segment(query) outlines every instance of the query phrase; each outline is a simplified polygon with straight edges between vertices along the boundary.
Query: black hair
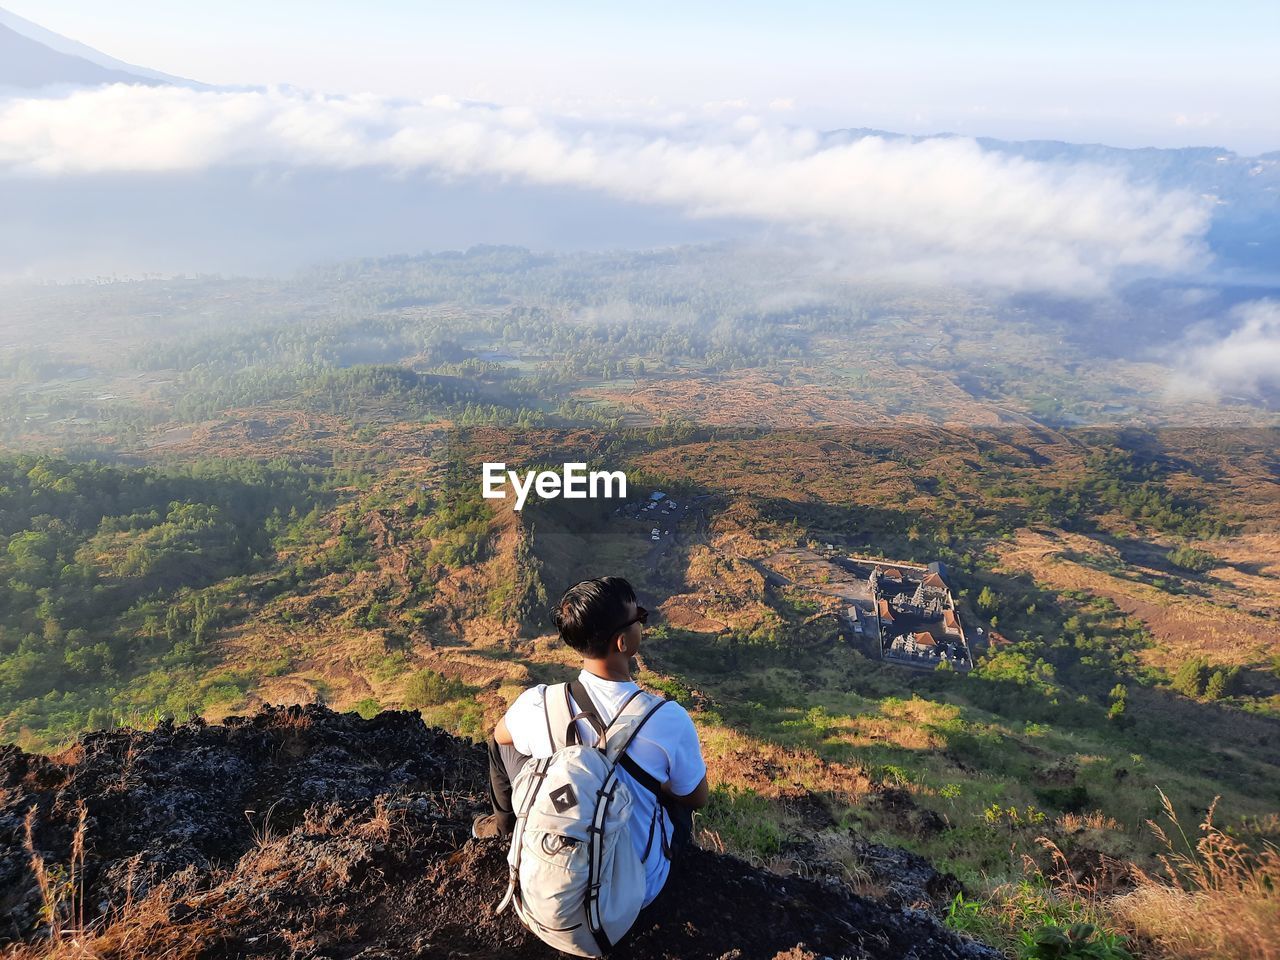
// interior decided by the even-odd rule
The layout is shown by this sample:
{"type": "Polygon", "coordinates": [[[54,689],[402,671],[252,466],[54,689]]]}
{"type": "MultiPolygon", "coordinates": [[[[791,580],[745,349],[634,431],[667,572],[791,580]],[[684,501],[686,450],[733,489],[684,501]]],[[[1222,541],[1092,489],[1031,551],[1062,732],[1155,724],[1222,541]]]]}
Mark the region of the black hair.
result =
{"type": "Polygon", "coordinates": [[[566,591],[552,612],[552,620],[564,642],[585,656],[599,660],[608,654],[614,634],[609,631],[625,622],[628,615],[628,604],[636,601],[635,591],[627,580],[620,577],[604,577],[579,582],[566,591]]]}

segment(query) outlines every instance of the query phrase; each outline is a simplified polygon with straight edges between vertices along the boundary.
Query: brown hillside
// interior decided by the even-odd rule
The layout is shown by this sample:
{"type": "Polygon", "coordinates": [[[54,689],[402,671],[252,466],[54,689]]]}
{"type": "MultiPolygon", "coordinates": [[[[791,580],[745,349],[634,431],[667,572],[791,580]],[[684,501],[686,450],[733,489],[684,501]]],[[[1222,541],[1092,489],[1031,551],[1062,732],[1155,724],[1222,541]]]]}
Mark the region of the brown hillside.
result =
{"type": "MultiPolygon", "coordinates": [[[[337,958],[468,957],[554,957],[510,915],[493,912],[506,884],[505,845],[469,838],[469,820],[482,801],[483,751],[424,724],[416,714],[388,711],[368,721],[314,706],[271,709],[219,725],[166,723],[150,732],[91,733],[58,757],[46,758],[7,747],[0,752],[0,943],[8,940],[10,957],[89,956],[104,958],[325,957],[337,958]],[[41,910],[40,875],[54,880],[44,900],[56,902],[53,936],[41,910]],[[78,856],[77,826],[83,816],[84,852],[78,856]]],[[[674,869],[660,906],[612,955],[637,958],[901,958],[995,958],[995,952],[946,931],[933,917],[854,896],[841,886],[766,873],[733,858],[696,849],[674,869]]]]}

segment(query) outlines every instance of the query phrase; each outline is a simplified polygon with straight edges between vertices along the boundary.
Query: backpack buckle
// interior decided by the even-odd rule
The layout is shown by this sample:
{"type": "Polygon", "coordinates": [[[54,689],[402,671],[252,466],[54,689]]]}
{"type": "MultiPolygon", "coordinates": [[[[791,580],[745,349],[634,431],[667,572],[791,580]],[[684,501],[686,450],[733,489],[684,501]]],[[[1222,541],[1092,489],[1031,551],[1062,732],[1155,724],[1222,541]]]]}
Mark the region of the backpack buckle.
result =
{"type": "Polygon", "coordinates": [[[575,838],[560,835],[546,834],[541,838],[541,847],[544,853],[550,856],[555,856],[563,852],[566,848],[575,846],[580,842],[575,838]],[[554,850],[549,846],[549,842],[554,842],[554,850]]]}

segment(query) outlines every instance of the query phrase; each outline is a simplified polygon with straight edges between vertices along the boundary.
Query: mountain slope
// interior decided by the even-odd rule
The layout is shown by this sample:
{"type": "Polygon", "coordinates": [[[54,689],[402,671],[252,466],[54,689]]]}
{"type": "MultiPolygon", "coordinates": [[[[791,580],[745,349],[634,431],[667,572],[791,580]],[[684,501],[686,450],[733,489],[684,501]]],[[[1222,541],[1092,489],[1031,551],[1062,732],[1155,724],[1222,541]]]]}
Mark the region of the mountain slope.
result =
{"type": "Polygon", "coordinates": [[[179,77],[125,62],[105,54],[87,45],[63,36],[0,7],[0,87],[34,88],[63,84],[92,85],[107,83],[175,84],[200,87],[205,85],[179,77]]]}
{"type": "MultiPolygon", "coordinates": [[[[11,958],[55,956],[41,912],[40,872],[71,880],[48,889],[64,942],[103,958],[299,957],[364,958],[464,956],[550,959],[558,955],[525,931],[511,912],[494,912],[506,886],[505,843],[469,839],[469,815],[484,802],[484,750],[424,725],[415,713],[385,712],[368,721],[315,706],[268,710],[221,725],[165,723],[148,733],[125,730],[91,735],[53,759],[0,747],[0,926],[0,942],[17,935],[11,958]]],[[[612,956],[690,960],[816,960],[816,955],[883,960],[914,956],[946,960],[997,960],[996,951],[947,931],[926,911],[897,909],[850,893],[841,884],[780,877],[731,857],[696,849],[675,865],[662,900],[612,956]]]]}
{"type": "Polygon", "coordinates": [[[65,84],[90,85],[113,83],[135,83],[152,84],[160,82],[120,70],[106,68],[82,58],[59,52],[25,36],[0,23],[0,86],[31,88],[65,84]]]}

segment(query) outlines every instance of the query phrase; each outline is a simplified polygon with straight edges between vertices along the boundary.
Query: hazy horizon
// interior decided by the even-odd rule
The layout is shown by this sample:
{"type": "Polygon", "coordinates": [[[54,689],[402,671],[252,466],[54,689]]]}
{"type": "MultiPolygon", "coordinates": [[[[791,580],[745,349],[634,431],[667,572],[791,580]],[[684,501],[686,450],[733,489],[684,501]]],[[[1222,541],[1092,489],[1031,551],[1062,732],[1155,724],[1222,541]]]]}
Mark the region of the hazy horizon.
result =
{"type": "Polygon", "coordinates": [[[1022,140],[1049,139],[1127,147],[1221,146],[1249,156],[1280,149],[1279,72],[1274,54],[1280,21],[1275,5],[1249,2],[1218,3],[1209,19],[1193,4],[1076,4],[1070,12],[1030,10],[1002,0],[960,10],[933,2],[888,9],[811,0],[783,11],[756,3],[739,6],[730,17],[706,4],[657,5],[640,14],[574,2],[533,10],[511,2],[487,5],[483,11],[384,0],[371,4],[281,2],[267,8],[235,0],[213,6],[149,1],[103,6],[83,0],[6,0],[10,12],[127,62],[218,86],[288,85],[327,93],[422,99],[440,95],[593,118],[699,111],[777,115],[797,125],[822,129],[870,127],[917,135],[948,133],[1022,140]]]}
{"type": "Polygon", "coordinates": [[[752,4],[728,18],[701,7],[652,9],[645,18],[573,4],[535,14],[509,3],[478,14],[384,2],[355,12],[340,3],[252,10],[238,0],[212,8],[146,2],[104,12],[79,0],[56,0],[40,7],[10,3],[6,41],[16,53],[5,74],[29,88],[0,90],[0,281],[204,273],[280,275],[317,263],[494,244],[553,251],[632,250],[732,241],[806,259],[810,273],[848,283],[906,283],[931,288],[1134,306],[1129,289],[1208,291],[1207,333],[1177,332],[1225,371],[1250,371],[1276,350],[1275,268],[1280,241],[1280,159],[1204,149],[1135,150],[1091,145],[1091,141],[1179,145],[1230,133],[1235,146],[1279,143],[1280,113],[1265,109],[1280,68],[1266,55],[1275,14],[1246,3],[1225,4],[1209,25],[1181,6],[1113,11],[1087,4],[1066,17],[994,3],[962,15],[934,4],[888,13],[812,2],[783,14],[752,4]],[[118,78],[129,63],[140,67],[138,84],[93,82],[118,78]],[[949,128],[956,136],[912,136],[949,128]]]}

